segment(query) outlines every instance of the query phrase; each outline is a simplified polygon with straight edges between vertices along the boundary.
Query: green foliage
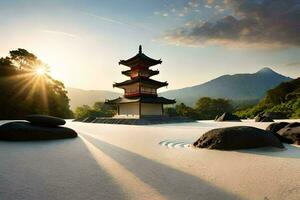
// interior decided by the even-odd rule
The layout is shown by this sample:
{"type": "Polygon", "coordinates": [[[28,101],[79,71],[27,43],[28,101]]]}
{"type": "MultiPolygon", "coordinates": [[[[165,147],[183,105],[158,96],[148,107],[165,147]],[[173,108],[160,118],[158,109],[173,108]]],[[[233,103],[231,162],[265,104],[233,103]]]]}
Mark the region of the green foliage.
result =
{"type": "Polygon", "coordinates": [[[177,111],[176,113],[176,108],[172,107],[165,107],[164,110],[165,115],[172,117],[178,116],[177,111]]]}
{"type": "Polygon", "coordinates": [[[204,97],[199,99],[196,103],[196,104],[195,108],[194,108],[187,106],[183,103],[178,104],[174,107],[176,108],[169,107],[165,109],[165,113],[166,113],[170,116],[181,116],[190,118],[195,119],[208,120],[215,119],[216,116],[219,115],[223,114],[225,112],[232,112],[233,108],[229,100],[219,98],[215,99],[207,97],[204,97]]]}
{"type": "Polygon", "coordinates": [[[89,105],[84,105],[76,108],[75,112],[75,116],[77,119],[81,119],[89,117],[111,117],[116,114],[116,107],[114,106],[108,105],[102,102],[95,102],[93,106],[94,107],[87,106],[89,105]]]}
{"type": "Polygon", "coordinates": [[[235,114],[242,118],[254,118],[257,114],[267,112],[280,112],[291,118],[300,118],[300,78],[297,79],[287,82],[282,83],[276,87],[268,91],[264,99],[263,99],[256,105],[254,107],[243,110],[238,110],[235,114]]]}
{"type": "Polygon", "coordinates": [[[219,115],[223,114],[225,112],[232,112],[233,110],[233,108],[229,101],[230,100],[222,99],[223,98],[214,99],[207,97],[202,97],[204,98],[200,98],[196,103],[196,105],[195,109],[198,114],[198,118],[207,120],[210,119],[215,119],[216,116],[219,115]]]}
{"type": "Polygon", "coordinates": [[[196,111],[192,108],[188,106],[187,106],[183,103],[179,103],[181,104],[176,105],[175,109],[177,114],[180,116],[186,117],[194,119],[198,119],[198,115],[196,111]]]}
{"type": "Polygon", "coordinates": [[[69,107],[69,100],[64,85],[59,81],[53,79],[50,75],[46,74],[40,76],[36,74],[36,68],[43,66],[47,71],[48,67],[33,54],[24,49],[17,49],[19,50],[10,51],[10,57],[0,58],[0,92],[1,90],[0,103],[1,107],[0,112],[0,119],[21,119],[30,114],[46,114],[66,118],[72,118],[72,113],[69,107]]]}

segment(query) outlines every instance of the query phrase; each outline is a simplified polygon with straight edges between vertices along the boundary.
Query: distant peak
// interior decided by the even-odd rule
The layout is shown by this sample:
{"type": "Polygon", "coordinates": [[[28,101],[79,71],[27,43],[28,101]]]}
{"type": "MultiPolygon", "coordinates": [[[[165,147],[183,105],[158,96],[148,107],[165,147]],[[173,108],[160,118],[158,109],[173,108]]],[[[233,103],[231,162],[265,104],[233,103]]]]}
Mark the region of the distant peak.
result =
{"type": "Polygon", "coordinates": [[[268,67],[265,67],[260,70],[255,73],[277,73],[275,72],[270,68],[268,67]]]}

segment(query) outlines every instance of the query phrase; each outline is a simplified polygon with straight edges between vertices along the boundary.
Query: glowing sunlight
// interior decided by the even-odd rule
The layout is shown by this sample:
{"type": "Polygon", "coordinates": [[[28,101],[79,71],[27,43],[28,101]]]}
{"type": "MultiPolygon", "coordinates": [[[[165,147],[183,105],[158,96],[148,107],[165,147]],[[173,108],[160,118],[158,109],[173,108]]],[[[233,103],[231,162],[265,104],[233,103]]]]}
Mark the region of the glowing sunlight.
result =
{"type": "Polygon", "coordinates": [[[44,67],[38,67],[35,71],[36,75],[41,76],[45,75],[47,71],[46,70],[44,67]]]}

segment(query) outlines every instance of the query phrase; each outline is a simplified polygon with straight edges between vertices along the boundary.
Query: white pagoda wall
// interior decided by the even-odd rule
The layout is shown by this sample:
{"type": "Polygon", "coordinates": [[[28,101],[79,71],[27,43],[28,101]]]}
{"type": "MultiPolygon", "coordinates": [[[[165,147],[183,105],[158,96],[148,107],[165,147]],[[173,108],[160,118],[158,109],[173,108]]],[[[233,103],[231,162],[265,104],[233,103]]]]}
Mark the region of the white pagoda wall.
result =
{"type": "Polygon", "coordinates": [[[155,104],[143,103],[141,105],[141,115],[160,115],[164,114],[162,112],[162,108],[161,106],[163,105],[159,104],[155,104]]]}
{"type": "Polygon", "coordinates": [[[130,103],[126,104],[120,104],[119,107],[119,116],[130,117],[138,117],[139,115],[139,103],[130,103]]]}

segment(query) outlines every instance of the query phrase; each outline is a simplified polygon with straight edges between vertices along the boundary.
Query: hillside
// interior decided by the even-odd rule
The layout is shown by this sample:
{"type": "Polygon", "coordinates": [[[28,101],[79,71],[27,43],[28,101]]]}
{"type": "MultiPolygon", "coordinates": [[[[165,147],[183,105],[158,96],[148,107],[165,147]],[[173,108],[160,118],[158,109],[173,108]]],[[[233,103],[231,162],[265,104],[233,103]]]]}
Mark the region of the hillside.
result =
{"type": "Polygon", "coordinates": [[[300,77],[291,81],[282,83],[276,87],[268,91],[267,92],[265,97],[254,107],[236,112],[236,114],[243,118],[251,118],[255,117],[258,113],[273,112],[279,112],[286,116],[290,118],[300,118],[300,77]]]}
{"type": "Polygon", "coordinates": [[[100,101],[105,101],[105,99],[110,99],[119,97],[122,94],[118,93],[104,90],[85,90],[74,88],[67,88],[68,94],[69,99],[70,97],[70,105],[72,110],[74,110],[77,108],[76,107],[84,105],[93,105],[95,102],[100,101]]]}
{"type": "Polygon", "coordinates": [[[161,95],[170,98],[175,98],[178,102],[182,102],[188,105],[193,106],[196,100],[201,97],[224,98],[235,100],[252,100],[261,99],[269,89],[273,88],[283,82],[291,80],[291,78],[282,75],[275,72],[269,68],[264,68],[253,74],[244,74],[224,75],[212,80],[202,84],[190,87],[174,90],[168,91],[161,93],[161,95]]]}

